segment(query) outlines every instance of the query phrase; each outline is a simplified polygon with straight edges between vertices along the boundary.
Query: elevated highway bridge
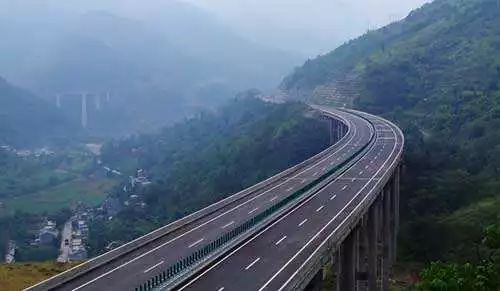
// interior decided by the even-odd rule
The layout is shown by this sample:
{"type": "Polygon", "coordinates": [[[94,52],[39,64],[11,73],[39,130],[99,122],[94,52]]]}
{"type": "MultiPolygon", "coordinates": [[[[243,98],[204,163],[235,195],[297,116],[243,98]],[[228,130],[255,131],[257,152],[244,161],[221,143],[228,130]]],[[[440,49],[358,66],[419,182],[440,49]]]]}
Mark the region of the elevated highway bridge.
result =
{"type": "Polygon", "coordinates": [[[399,226],[399,180],[404,138],[400,129],[388,120],[362,112],[324,107],[313,107],[324,115],[330,124],[331,147],[299,164],[260,183],[78,266],[29,288],[27,290],[208,290],[224,291],[237,290],[321,290],[324,274],[331,273],[337,290],[388,290],[389,271],[396,256],[396,239],[399,226]]]}

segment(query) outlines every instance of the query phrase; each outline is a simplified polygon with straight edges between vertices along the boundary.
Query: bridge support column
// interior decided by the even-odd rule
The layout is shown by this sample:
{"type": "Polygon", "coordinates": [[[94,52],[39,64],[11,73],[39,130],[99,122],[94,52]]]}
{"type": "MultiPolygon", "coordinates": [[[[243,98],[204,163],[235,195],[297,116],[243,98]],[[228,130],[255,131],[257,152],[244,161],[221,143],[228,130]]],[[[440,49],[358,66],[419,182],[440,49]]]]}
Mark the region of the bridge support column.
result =
{"type": "Polygon", "coordinates": [[[341,264],[341,250],[339,249],[337,250],[336,250],[334,254],[333,253],[331,259],[330,272],[332,277],[331,284],[332,282],[331,290],[337,291],[340,290],[340,284],[341,264]]]}
{"type": "Polygon", "coordinates": [[[308,285],[305,290],[308,291],[323,291],[324,281],[324,272],[321,268],[308,285]]]}
{"type": "Polygon", "coordinates": [[[61,104],[61,96],[62,95],[58,94],[56,96],[56,106],[57,108],[61,108],[62,107],[61,104]]]}
{"type": "Polygon", "coordinates": [[[97,111],[100,111],[101,109],[101,95],[98,93],[97,92],[94,96],[95,107],[97,111]]]}
{"type": "Polygon", "coordinates": [[[360,228],[358,232],[358,240],[357,238],[358,246],[358,253],[356,274],[357,286],[356,290],[360,291],[363,290],[367,290],[368,268],[368,260],[367,262],[368,254],[368,231],[367,226],[368,228],[367,220],[368,216],[366,214],[361,220],[359,224],[360,228]]]}
{"type": "Polygon", "coordinates": [[[390,183],[389,186],[384,189],[383,196],[383,247],[382,270],[382,290],[384,291],[389,290],[389,274],[392,261],[392,245],[393,239],[392,235],[391,210],[391,193],[392,191],[390,183]]]}
{"type": "Polygon", "coordinates": [[[400,212],[399,214],[400,188],[400,165],[395,169],[392,188],[393,189],[392,193],[392,197],[393,213],[392,218],[393,216],[393,248],[392,261],[395,262],[397,257],[397,241],[399,230],[399,218],[400,212]]]}
{"type": "Polygon", "coordinates": [[[338,123],[336,130],[337,132],[337,136],[339,140],[343,135],[342,134],[342,125],[339,121],[339,125],[338,123]]]}
{"type": "Polygon", "coordinates": [[[335,127],[335,122],[336,120],[329,118],[329,126],[330,140],[330,144],[333,145],[337,140],[335,132],[334,133],[335,127]]]}
{"type": "Polygon", "coordinates": [[[379,236],[378,238],[379,227],[380,200],[378,197],[370,208],[368,214],[367,229],[368,241],[367,260],[368,264],[367,279],[368,291],[377,290],[378,272],[378,248],[379,236]]]}
{"type": "Polygon", "coordinates": [[[87,94],[83,93],[81,97],[81,124],[83,128],[87,128],[88,119],[87,110],[87,94]]]}
{"type": "Polygon", "coordinates": [[[356,287],[356,272],[357,244],[357,229],[353,229],[344,241],[341,246],[340,270],[339,281],[339,290],[344,291],[354,291],[356,287]]]}

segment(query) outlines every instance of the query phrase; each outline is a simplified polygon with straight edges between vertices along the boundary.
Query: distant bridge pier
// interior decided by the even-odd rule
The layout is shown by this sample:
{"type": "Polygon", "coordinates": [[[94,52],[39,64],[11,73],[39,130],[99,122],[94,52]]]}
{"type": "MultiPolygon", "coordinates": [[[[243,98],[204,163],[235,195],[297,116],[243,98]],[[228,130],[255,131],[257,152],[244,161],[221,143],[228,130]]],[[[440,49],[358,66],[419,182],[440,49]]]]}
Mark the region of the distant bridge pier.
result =
{"type": "Polygon", "coordinates": [[[100,111],[101,109],[101,95],[98,93],[97,92],[94,96],[95,107],[97,111],[100,111]]]}
{"type": "Polygon", "coordinates": [[[87,128],[88,123],[87,104],[87,95],[86,93],[82,93],[81,96],[81,124],[83,128],[87,128]]]}
{"type": "Polygon", "coordinates": [[[61,108],[62,107],[61,104],[61,96],[62,95],[58,94],[56,96],[56,106],[57,108],[61,108]]]}

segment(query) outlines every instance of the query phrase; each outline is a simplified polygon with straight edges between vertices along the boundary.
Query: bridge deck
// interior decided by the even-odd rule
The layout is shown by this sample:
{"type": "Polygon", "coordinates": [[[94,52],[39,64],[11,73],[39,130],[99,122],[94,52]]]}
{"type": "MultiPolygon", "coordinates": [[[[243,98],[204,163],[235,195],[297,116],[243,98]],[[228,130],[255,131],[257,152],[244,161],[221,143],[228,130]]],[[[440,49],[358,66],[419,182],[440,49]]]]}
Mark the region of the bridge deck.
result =
{"type": "Polygon", "coordinates": [[[308,199],[303,203],[269,226],[214,264],[190,280],[179,286],[178,290],[236,290],[240,291],[249,290],[288,290],[293,289],[292,283],[323,244],[333,235],[346,230],[346,222],[350,215],[354,215],[356,208],[371,195],[378,195],[374,191],[379,189],[383,178],[389,176],[400,158],[403,144],[403,136],[397,127],[379,118],[372,116],[366,116],[374,124],[376,131],[376,138],[374,144],[364,157],[334,181],[308,199]]]}
{"type": "MultiPolygon", "coordinates": [[[[350,130],[341,142],[328,149],[327,154],[312,164],[299,169],[274,182],[260,190],[250,194],[242,199],[221,208],[215,212],[187,225],[119,258],[81,275],[52,290],[130,290],[173,263],[193,252],[196,248],[200,247],[218,237],[221,233],[226,232],[236,227],[262,210],[267,208],[320,177],[331,169],[344,162],[350,158],[352,154],[368,143],[373,128],[366,120],[351,114],[339,111],[332,111],[336,115],[340,115],[348,121],[350,130]]],[[[240,258],[245,268],[249,266],[248,270],[255,270],[269,259],[263,256],[261,261],[257,259],[251,267],[251,256],[240,258]]],[[[322,209],[318,210],[317,214],[332,213],[332,206],[325,203],[322,209]]],[[[280,249],[288,245],[294,240],[285,238],[275,248],[280,249]]],[[[348,193],[350,188],[340,191],[335,201],[344,200],[342,192],[348,193]]],[[[309,229],[309,225],[315,224],[315,218],[311,217],[307,227],[303,226],[303,230],[309,229]]],[[[218,284],[201,286],[199,290],[207,290],[205,286],[214,286],[225,283],[221,279],[218,284]]],[[[271,236],[272,247],[279,240],[271,236]]],[[[240,269],[240,265],[235,264],[239,267],[234,266],[234,274],[240,269]]],[[[274,249],[267,246],[267,250],[273,253],[274,249]]],[[[292,236],[292,232],[283,230],[283,234],[288,233],[292,236]]],[[[197,284],[190,284],[190,288],[196,288],[197,284]]],[[[371,169],[366,169],[366,176],[370,173],[371,169]]],[[[349,178],[349,175],[343,175],[342,179],[349,178]]],[[[362,179],[357,179],[358,183],[362,183],[362,179]]],[[[210,277],[204,274],[203,279],[210,277]]],[[[270,240],[264,240],[267,244],[270,240]]],[[[228,282],[227,288],[231,288],[228,282]]]]}

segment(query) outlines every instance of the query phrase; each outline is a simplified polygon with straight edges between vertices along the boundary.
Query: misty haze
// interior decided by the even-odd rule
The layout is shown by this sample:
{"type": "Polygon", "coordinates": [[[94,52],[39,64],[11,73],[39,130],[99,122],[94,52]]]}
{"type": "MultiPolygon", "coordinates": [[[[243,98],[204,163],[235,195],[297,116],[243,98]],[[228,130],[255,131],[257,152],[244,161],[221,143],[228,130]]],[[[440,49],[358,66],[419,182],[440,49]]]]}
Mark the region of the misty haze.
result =
{"type": "Polygon", "coordinates": [[[496,0],[136,0],[0,0],[0,290],[220,290],[500,290],[500,130],[500,1],[496,0]]]}

